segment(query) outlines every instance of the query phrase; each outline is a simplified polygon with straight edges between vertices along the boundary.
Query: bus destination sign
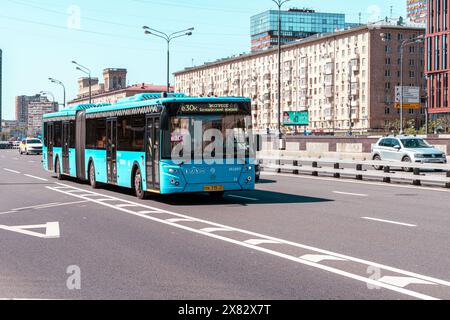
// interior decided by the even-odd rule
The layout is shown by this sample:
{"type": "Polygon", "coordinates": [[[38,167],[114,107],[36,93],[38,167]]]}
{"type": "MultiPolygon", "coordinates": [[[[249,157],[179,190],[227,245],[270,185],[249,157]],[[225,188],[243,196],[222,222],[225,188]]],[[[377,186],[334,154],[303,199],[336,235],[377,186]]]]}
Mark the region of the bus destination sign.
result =
{"type": "Polygon", "coordinates": [[[205,104],[182,104],[180,108],[180,112],[184,114],[193,114],[222,113],[237,113],[240,111],[239,104],[233,103],[207,103],[205,104]]]}

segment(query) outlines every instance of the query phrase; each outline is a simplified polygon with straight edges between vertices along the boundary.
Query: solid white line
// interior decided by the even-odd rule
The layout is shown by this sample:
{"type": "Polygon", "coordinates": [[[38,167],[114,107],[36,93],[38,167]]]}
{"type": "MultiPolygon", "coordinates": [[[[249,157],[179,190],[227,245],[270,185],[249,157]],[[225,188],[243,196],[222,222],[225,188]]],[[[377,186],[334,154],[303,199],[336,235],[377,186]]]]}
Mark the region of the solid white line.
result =
{"type": "Polygon", "coordinates": [[[42,181],[49,181],[46,179],[42,178],[27,174],[23,174],[26,176],[30,178],[36,179],[42,181]]]}
{"type": "MultiPolygon", "coordinates": [[[[157,222],[199,234],[263,252],[303,264],[311,266],[356,280],[407,295],[421,299],[430,299],[435,300],[437,298],[406,289],[400,288],[390,285],[368,278],[353,274],[334,268],[307,261],[299,258],[271,250],[263,248],[212,233],[208,233],[194,228],[169,222],[155,217],[143,215],[133,211],[97,201],[93,199],[83,199],[96,203],[149,220],[157,222]]],[[[340,254],[325,250],[273,237],[268,236],[245,230],[227,226],[209,221],[199,219],[165,210],[160,209],[158,211],[185,218],[233,231],[239,232],[259,238],[263,238],[321,253],[338,257],[355,262],[366,265],[421,279],[450,287],[450,282],[443,280],[415,273],[373,262],[340,254]]],[[[66,192],[49,187],[45,187],[51,190],[62,193],[67,194],[66,192]]],[[[138,204],[138,206],[151,209],[158,209],[149,206],[138,204]]],[[[114,198],[124,202],[133,203],[133,202],[118,198],[114,198]]],[[[84,198],[77,195],[71,195],[75,197],[84,198]]],[[[82,190],[78,188],[73,187],[71,188],[82,190]]]]}
{"type": "Polygon", "coordinates": [[[259,199],[247,197],[235,195],[227,195],[227,197],[230,197],[242,199],[253,201],[259,201],[259,199]]]}
{"type": "Polygon", "coordinates": [[[20,174],[21,172],[18,171],[5,168],[3,169],[6,171],[12,173],[20,174]]]}
{"type": "Polygon", "coordinates": [[[374,221],[387,223],[399,225],[410,227],[417,227],[417,225],[416,225],[405,223],[395,221],[379,219],[370,217],[362,217],[362,219],[370,220],[374,221]]]}
{"type": "Polygon", "coordinates": [[[366,194],[349,193],[347,192],[333,191],[333,193],[343,195],[357,196],[360,197],[368,197],[368,195],[366,194]]]}

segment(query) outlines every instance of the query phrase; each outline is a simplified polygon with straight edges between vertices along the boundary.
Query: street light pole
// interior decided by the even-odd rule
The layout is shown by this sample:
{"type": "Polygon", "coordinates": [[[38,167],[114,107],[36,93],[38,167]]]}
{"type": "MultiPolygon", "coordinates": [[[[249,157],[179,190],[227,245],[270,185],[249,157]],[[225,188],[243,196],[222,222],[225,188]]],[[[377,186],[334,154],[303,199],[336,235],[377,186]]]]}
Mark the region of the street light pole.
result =
{"type": "Polygon", "coordinates": [[[164,39],[167,43],[167,93],[171,92],[170,91],[170,45],[171,41],[177,38],[183,37],[186,36],[191,36],[193,33],[194,28],[193,27],[188,29],[183,30],[169,34],[165,33],[149,27],[147,26],[143,26],[146,35],[150,35],[164,39]]]}
{"type": "Polygon", "coordinates": [[[49,78],[49,79],[51,82],[62,86],[63,90],[63,107],[66,108],[66,89],[64,84],[60,81],[53,78],[49,78]]]}
{"type": "Polygon", "coordinates": [[[74,61],[71,62],[77,66],[76,70],[80,71],[88,75],[89,93],[89,104],[92,104],[92,85],[91,70],[88,68],[74,61]]]}
{"type": "Polygon", "coordinates": [[[272,0],[278,7],[278,132],[280,141],[282,139],[281,122],[281,69],[282,65],[281,60],[282,56],[281,43],[281,9],[283,5],[292,0],[272,0]]]}

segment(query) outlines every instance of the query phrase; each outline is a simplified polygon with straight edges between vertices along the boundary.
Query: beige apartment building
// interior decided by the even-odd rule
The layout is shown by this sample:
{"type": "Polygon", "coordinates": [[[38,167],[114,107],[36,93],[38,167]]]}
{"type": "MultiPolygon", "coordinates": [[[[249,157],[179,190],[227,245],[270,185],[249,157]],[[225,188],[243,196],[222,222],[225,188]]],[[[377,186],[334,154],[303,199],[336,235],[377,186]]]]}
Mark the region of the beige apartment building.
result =
{"type": "MultiPolygon", "coordinates": [[[[385,131],[399,119],[399,110],[395,108],[395,87],[400,85],[400,47],[403,41],[425,33],[425,29],[385,22],[315,36],[283,46],[282,55],[282,112],[308,110],[310,119],[309,129],[315,132],[347,132],[352,124],[352,130],[363,133],[368,132],[385,131]]],[[[175,73],[175,90],[194,96],[246,96],[252,99],[252,115],[255,127],[261,131],[277,129],[278,119],[277,101],[278,93],[277,77],[278,73],[278,50],[274,48],[259,52],[240,55],[180,71],[175,73]]],[[[404,47],[403,82],[405,86],[420,86],[426,91],[424,75],[424,55],[423,42],[404,47]]],[[[424,117],[424,109],[404,110],[405,122],[413,119],[418,127],[422,124],[424,117]]]]}

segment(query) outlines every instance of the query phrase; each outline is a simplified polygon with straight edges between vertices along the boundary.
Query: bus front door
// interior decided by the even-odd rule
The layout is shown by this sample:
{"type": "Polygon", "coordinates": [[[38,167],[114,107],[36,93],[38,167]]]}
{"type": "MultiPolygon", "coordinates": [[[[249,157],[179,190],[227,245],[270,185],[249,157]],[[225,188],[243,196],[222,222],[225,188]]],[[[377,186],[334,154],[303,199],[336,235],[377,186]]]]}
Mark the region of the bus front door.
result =
{"type": "Polygon", "coordinates": [[[68,174],[70,173],[69,162],[69,149],[70,133],[69,129],[70,127],[69,122],[63,122],[62,131],[62,168],[63,174],[68,174]]]}
{"type": "Polygon", "coordinates": [[[48,171],[53,171],[53,157],[54,137],[54,124],[52,123],[48,123],[47,126],[47,130],[45,133],[47,136],[47,165],[48,171]]]}
{"type": "Polygon", "coordinates": [[[146,168],[147,186],[147,190],[152,190],[156,191],[160,189],[160,174],[159,170],[160,146],[160,117],[147,117],[146,120],[146,168]]]}
{"type": "Polygon", "coordinates": [[[113,184],[117,184],[117,119],[108,119],[106,128],[107,142],[106,151],[107,149],[107,173],[108,183],[113,184]]]}

